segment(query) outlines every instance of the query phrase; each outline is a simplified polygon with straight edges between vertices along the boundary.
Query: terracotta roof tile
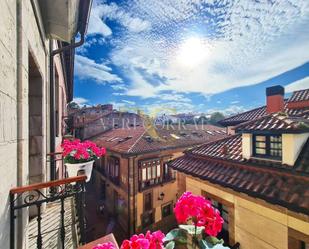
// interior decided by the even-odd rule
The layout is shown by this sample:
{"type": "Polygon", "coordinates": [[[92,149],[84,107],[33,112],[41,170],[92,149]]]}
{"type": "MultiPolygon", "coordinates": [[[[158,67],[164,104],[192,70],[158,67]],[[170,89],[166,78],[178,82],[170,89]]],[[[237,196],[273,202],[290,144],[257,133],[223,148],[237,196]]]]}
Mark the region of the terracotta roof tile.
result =
{"type": "Polygon", "coordinates": [[[300,177],[293,174],[281,173],[274,170],[264,170],[262,171],[257,168],[239,164],[232,164],[227,161],[219,160],[207,160],[188,152],[187,154],[170,162],[169,165],[174,169],[224,187],[230,188],[238,192],[242,192],[254,197],[260,198],[274,204],[278,204],[293,211],[309,214],[309,202],[308,193],[304,196],[304,191],[309,189],[309,177],[300,177]]]}
{"type": "Polygon", "coordinates": [[[297,132],[309,130],[309,119],[308,119],[301,117],[290,116],[285,114],[277,113],[262,117],[258,119],[246,122],[243,123],[236,126],[236,131],[239,132],[244,132],[267,131],[272,131],[289,132],[289,133],[293,132],[297,132]]]}
{"type": "Polygon", "coordinates": [[[309,89],[305,89],[305,90],[294,91],[292,95],[289,99],[288,102],[294,102],[305,101],[309,100],[309,89]]]}
{"type": "Polygon", "coordinates": [[[260,167],[267,168],[273,168],[283,170],[288,172],[304,174],[309,176],[309,138],[303,147],[296,162],[295,163],[294,167],[289,166],[285,165],[280,162],[256,158],[247,159],[243,159],[242,154],[242,138],[241,134],[237,134],[222,139],[207,143],[196,147],[186,152],[187,154],[191,154],[194,156],[201,157],[205,160],[209,159],[216,159],[225,160],[230,162],[237,163],[256,165],[260,167]]]}
{"type": "MultiPolygon", "coordinates": [[[[267,115],[268,115],[266,111],[266,106],[263,106],[258,108],[254,109],[241,113],[232,116],[219,121],[220,124],[224,126],[236,125],[245,122],[253,120],[258,119],[267,115]]],[[[290,116],[306,117],[307,119],[309,116],[309,106],[307,107],[302,108],[298,109],[291,109],[287,107],[287,105],[288,101],[286,99],[285,103],[284,110],[283,112],[290,116]]]]}
{"type": "Polygon", "coordinates": [[[146,131],[144,127],[138,127],[113,129],[105,132],[91,139],[92,140],[99,145],[107,148],[108,149],[122,153],[138,154],[147,152],[165,150],[167,149],[192,147],[192,146],[220,139],[227,136],[224,128],[210,125],[198,126],[197,128],[193,125],[187,125],[179,129],[174,127],[174,129],[168,128],[157,127],[155,134],[153,130],[148,130],[146,131]]]}

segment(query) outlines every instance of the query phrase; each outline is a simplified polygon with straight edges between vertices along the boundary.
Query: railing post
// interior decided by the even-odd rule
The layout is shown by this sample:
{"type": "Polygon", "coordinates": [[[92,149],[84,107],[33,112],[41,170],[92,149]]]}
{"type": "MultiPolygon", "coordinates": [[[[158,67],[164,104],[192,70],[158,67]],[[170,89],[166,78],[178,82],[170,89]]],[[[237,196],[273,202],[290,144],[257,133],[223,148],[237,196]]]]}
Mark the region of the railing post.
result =
{"type": "Polygon", "coordinates": [[[42,248],[42,240],[41,225],[41,219],[42,221],[41,212],[41,203],[37,204],[37,212],[38,210],[37,223],[38,230],[37,239],[37,248],[40,249],[42,248]]]}
{"type": "Polygon", "coordinates": [[[64,206],[64,198],[61,198],[61,229],[60,234],[61,232],[61,238],[62,248],[65,249],[65,231],[64,216],[65,211],[64,206]]]}
{"type": "Polygon", "coordinates": [[[79,219],[80,221],[81,239],[81,244],[85,244],[85,218],[84,214],[85,202],[85,181],[84,181],[79,184],[81,184],[80,188],[81,186],[80,198],[79,203],[80,215],[79,219]]]}
{"type": "Polygon", "coordinates": [[[14,194],[10,193],[10,249],[15,249],[15,220],[16,216],[15,218],[14,200],[14,194]]]}

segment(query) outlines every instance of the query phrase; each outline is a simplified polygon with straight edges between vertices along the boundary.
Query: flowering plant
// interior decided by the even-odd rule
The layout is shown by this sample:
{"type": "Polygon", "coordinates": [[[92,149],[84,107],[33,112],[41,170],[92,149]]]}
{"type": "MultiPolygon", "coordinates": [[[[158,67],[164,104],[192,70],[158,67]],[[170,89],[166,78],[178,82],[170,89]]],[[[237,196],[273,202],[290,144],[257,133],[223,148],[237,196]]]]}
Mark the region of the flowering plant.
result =
{"type": "Polygon", "coordinates": [[[172,249],[178,244],[186,244],[188,248],[194,248],[198,247],[203,249],[212,248],[228,248],[223,246],[223,240],[218,240],[215,236],[221,231],[224,220],[222,218],[218,210],[212,207],[211,202],[200,196],[194,195],[190,192],[185,192],[178,200],[175,206],[174,211],[176,219],[179,224],[179,228],[174,229],[168,233],[164,239],[164,242],[167,243],[165,248],[172,249]]]}
{"type": "Polygon", "coordinates": [[[88,162],[96,159],[101,157],[101,156],[105,155],[106,151],[105,148],[101,148],[99,147],[94,143],[90,141],[86,141],[82,142],[78,139],[76,139],[72,141],[68,140],[64,140],[61,146],[63,150],[62,154],[64,158],[65,163],[79,163],[88,162]]]}
{"type": "Polygon", "coordinates": [[[106,243],[96,245],[96,246],[91,249],[116,249],[115,245],[114,244],[110,242],[106,242],[106,243]]]}
{"type": "Polygon", "coordinates": [[[149,231],[144,235],[145,234],[134,235],[129,239],[131,240],[124,240],[121,246],[121,249],[164,249],[163,242],[165,235],[159,230],[152,233],[149,231]]]}
{"type": "MultiPolygon", "coordinates": [[[[154,232],[147,231],[146,234],[133,235],[129,240],[124,240],[120,248],[121,249],[173,249],[176,247],[183,246],[188,249],[194,248],[209,249],[228,249],[228,247],[223,246],[223,240],[219,240],[215,237],[222,229],[223,220],[218,210],[212,207],[211,202],[200,196],[194,195],[190,192],[185,192],[178,200],[175,206],[174,211],[177,222],[180,224],[178,228],[172,230],[166,235],[159,230],[154,232]]],[[[92,249],[114,249],[114,247],[110,247],[106,244],[96,246],[92,249]]]]}

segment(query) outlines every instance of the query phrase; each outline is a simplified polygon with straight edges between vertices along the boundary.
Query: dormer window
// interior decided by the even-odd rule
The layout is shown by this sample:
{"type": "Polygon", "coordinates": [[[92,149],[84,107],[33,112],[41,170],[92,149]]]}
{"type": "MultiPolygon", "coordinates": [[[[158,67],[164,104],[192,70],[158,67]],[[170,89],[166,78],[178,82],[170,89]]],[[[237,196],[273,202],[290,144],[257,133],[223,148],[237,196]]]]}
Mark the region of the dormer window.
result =
{"type": "Polygon", "coordinates": [[[281,135],[266,135],[263,134],[259,135],[253,135],[253,155],[257,157],[263,157],[267,158],[278,159],[280,160],[282,157],[282,139],[281,135]]]}

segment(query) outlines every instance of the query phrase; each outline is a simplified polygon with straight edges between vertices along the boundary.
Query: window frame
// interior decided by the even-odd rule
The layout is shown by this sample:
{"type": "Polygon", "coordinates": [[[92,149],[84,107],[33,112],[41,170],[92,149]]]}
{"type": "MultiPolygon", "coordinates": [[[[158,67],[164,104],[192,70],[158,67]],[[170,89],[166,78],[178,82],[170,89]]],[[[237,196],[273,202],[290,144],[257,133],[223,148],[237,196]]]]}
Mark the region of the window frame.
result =
{"type": "Polygon", "coordinates": [[[161,205],[161,219],[163,219],[172,215],[173,213],[173,201],[172,201],[165,203],[161,205]],[[163,209],[168,206],[169,206],[170,206],[170,214],[165,216],[163,214],[163,209]]]}
{"type": "Polygon", "coordinates": [[[139,163],[139,182],[142,186],[144,182],[145,184],[150,186],[156,184],[160,182],[162,178],[162,160],[159,158],[151,158],[153,159],[148,159],[140,160],[139,163]]]}
{"type": "Polygon", "coordinates": [[[261,134],[257,133],[252,135],[252,155],[255,157],[272,159],[277,160],[282,160],[282,135],[280,134],[261,134]],[[258,136],[265,137],[265,150],[265,154],[261,154],[256,152],[256,150],[260,148],[263,149],[264,149],[263,147],[259,147],[255,144],[258,142],[257,139],[258,136]],[[271,155],[271,149],[281,151],[281,156],[275,156],[271,155]],[[271,137],[279,137],[281,138],[280,142],[277,142],[271,141],[271,137]],[[281,148],[280,149],[276,148],[271,148],[271,144],[281,144],[281,148]]]}
{"type": "Polygon", "coordinates": [[[109,156],[108,158],[107,156],[106,169],[106,173],[112,181],[113,181],[118,184],[119,184],[120,180],[120,159],[118,157],[114,156],[109,156]],[[117,176],[116,174],[117,172],[117,176]]]}

